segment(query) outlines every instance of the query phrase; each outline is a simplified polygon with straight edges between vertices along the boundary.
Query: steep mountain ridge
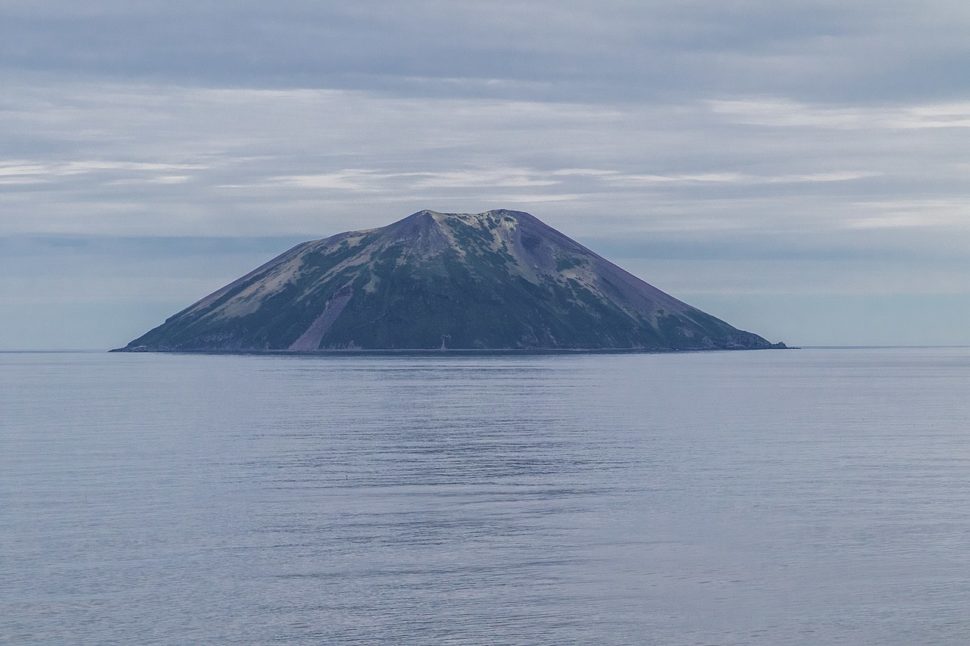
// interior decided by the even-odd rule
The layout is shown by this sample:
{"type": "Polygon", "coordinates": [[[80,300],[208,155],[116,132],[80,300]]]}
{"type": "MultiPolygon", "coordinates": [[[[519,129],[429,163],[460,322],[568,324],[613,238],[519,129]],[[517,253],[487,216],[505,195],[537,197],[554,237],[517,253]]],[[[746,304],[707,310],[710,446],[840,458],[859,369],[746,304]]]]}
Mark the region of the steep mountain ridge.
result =
{"type": "Polygon", "coordinates": [[[575,349],[686,350],[767,348],[773,345],[755,334],[738,330],[640,280],[529,214],[499,209],[476,214],[441,213],[424,210],[381,228],[349,232],[298,245],[182,311],[122,349],[129,351],[280,351],[303,352],[346,349],[575,349]]]}

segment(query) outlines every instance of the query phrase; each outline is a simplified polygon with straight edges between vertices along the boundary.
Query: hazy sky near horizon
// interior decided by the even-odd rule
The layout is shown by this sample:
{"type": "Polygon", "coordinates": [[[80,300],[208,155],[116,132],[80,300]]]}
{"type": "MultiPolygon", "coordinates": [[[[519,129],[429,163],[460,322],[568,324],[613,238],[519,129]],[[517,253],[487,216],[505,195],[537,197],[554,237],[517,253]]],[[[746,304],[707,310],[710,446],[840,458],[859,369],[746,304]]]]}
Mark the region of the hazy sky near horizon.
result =
{"type": "Polygon", "coordinates": [[[577,1],[279,1],[0,0],[0,349],[118,346],[299,240],[389,223],[423,207],[449,212],[509,208],[528,211],[664,290],[748,330],[794,344],[970,344],[970,4],[956,1],[577,1]]]}

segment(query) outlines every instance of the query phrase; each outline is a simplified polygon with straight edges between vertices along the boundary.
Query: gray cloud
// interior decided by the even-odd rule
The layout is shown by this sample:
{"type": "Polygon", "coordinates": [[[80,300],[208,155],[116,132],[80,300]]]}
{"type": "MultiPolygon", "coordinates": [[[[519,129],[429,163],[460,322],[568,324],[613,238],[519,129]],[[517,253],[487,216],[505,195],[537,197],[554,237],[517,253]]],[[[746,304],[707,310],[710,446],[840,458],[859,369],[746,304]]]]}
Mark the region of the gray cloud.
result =
{"type": "Polygon", "coordinates": [[[18,102],[0,106],[0,114],[10,130],[32,133],[38,149],[21,148],[0,162],[1,233],[73,233],[117,235],[325,235],[339,229],[375,225],[426,206],[462,210],[490,207],[556,204],[545,217],[582,235],[680,230],[702,236],[729,229],[787,234],[811,231],[844,235],[864,229],[933,228],[946,235],[967,230],[966,164],[961,134],[970,128],[970,103],[948,102],[889,107],[810,104],[770,99],[603,105],[474,99],[393,97],[360,91],[216,89],[155,85],[19,82],[9,82],[18,102]],[[44,214],[39,219],[17,216],[28,208],[44,214]]]}
{"type": "Polygon", "coordinates": [[[948,0],[921,2],[776,2],[764,0],[723,3],[704,2],[536,0],[527,4],[505,0],[475,3],[432,0],[338,3],[297,0],[268,3],[253,0],[148,2],[55,0],[48,2],[5,2],[0,27],[0,59],[4,68],[125,79],[152,79],[204,85],[369,89],[425,94],[592,101],[756,93],[795,97],[804,100],[903,100],[950,97],[965,90],[970,12],[965,3],[948,0]]]}

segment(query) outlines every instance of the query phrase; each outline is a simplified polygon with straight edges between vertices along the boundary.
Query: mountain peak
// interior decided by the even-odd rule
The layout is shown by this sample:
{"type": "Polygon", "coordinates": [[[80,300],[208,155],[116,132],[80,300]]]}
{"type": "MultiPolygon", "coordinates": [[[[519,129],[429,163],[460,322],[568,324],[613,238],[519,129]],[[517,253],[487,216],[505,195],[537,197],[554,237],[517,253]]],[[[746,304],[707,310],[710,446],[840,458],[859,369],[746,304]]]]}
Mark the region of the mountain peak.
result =
{"type": "Polygon", "coordinates": [[[608,349],[655,350],[747,349],[772,347],[764,338],[737,329],[661,291],[625,271],[527,213],[498,208],[480,213],[445,213],[424,209],[381,228],[339,234],[317,241],[303,243],[187,308],[130,344],[125,350],[198,351],[313,351],[343,349],[608,349]]]}

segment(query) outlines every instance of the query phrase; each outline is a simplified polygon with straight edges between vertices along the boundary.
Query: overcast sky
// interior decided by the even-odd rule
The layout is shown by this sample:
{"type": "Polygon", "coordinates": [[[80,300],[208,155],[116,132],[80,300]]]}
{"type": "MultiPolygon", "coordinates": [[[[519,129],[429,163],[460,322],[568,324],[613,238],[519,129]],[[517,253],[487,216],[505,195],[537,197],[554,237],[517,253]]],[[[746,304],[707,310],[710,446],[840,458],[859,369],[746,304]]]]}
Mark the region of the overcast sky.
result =
{"type": "Polygon", "coordinates": [[[176,311],[303,239],[389,223],[420,209],[475,212],[499,207],[526,210],[655,285],[738,326],[790,344],[970,344],[970,3],[963,1],[572,1],[404,1],[94,0],[0,0],[0,349],[119,347],[176,311]]]}

